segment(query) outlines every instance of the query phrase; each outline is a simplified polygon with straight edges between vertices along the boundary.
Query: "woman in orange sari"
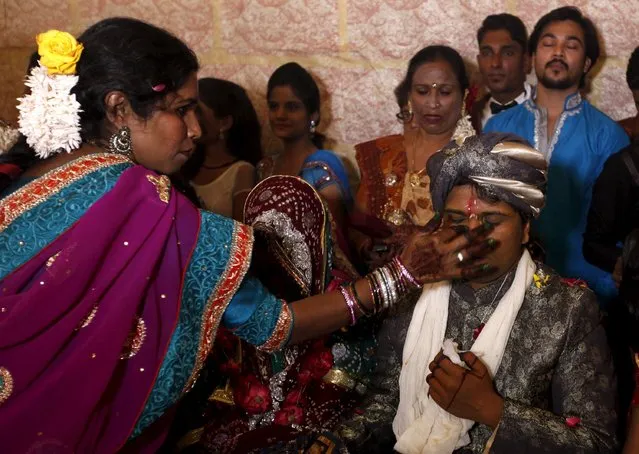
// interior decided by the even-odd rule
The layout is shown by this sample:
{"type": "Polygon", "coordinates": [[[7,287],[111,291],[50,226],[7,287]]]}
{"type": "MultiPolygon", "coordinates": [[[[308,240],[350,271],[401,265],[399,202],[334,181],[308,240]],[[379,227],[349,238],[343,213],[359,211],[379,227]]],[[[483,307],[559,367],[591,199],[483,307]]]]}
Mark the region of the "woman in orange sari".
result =
{"type": "Polygon", "coordinates": [[[429,46],[419,51],[410,61],[405,77],[394,91],[400,111],[397,117],[404,125],[404,133],[400,135],[390,135],[356,145],[356,156],[361,175],[361,181],[355,202],[355,212],[352,217],[351,238],[361,261],[370,267],[387,262],[405,240],[407,234],[417,227],[426,225],[434,215],[429,193],[429,179],[425,170],[428,159],[452,140],[460,140],[475,133],[464,109],[464,98],[469,84],[462,58],[455,49],[445,46],[429,46]]]}

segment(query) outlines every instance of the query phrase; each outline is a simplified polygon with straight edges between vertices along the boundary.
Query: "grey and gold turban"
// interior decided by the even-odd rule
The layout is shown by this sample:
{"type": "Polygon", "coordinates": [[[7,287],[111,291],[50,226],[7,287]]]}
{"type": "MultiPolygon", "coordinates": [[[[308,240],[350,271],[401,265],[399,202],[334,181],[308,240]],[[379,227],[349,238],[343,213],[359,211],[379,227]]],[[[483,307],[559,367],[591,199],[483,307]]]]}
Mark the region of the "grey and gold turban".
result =
{"type": "Polygon", "coordinates": [[[484,188],[498,199],[511,205],[524,213],[536,218],[544,206],[547,164],[544,156],[519,137],[511,134],[489,133],[481,135],[468,137],[461,146],[452,141],[428,160],[427,169],[431,181],[430,186],[433,206],[436,211],[442,212],[449,193],[457,185],[463,182],[470,182],[484,188]]]}

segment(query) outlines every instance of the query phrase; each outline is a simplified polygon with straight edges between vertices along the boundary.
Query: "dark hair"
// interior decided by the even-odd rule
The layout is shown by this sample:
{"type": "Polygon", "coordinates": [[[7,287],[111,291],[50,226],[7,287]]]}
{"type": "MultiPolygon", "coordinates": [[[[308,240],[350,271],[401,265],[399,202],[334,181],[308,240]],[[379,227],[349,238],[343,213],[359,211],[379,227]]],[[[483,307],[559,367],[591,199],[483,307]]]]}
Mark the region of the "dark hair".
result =
{"type": "Polygon", "coordinates": [[[477,39],[479,46],[487,32],[491,31],[506,30],[510,35],[512,40],[520,44],[523,52],[526,52],[528,48],[528,35],[525,25],[519,17],[506,13],[502,13],[500,14],[490,15],[485,18],[477,33],[477,39]]]}
{"type": "MultiPolygon", "coordinates": [[[[571,21],[577,23],[583,30],[585,42],[585,55],[590,59],[591,63],[589,70],[594,67],[600,55],[600,48],[597,31],[592,21],[581,13],[579,9],[573,6],[567,6],[553,10],[542,17],[536,24],[529,40],[529,54],[533,55],[535,52],[542,34],[548,25],[555,22],[571,21]]],[[[585,85],[586,72],[584,73],[580,81],[580,89],[585,85]]]]}
{"type": "MultiPolygon", "coordinates": [[[[109,18],[101,21],[88,28],[77,40],[85,47],[76,67],[78,81],[71,91],[76,97],[81,107],[80,119],[81,137],[83,141],[103,138],[106,115],[105,96],[112,91],[121,91],[126,95],[134,112],[144,118],[148,118],[161,104],[167,94],[175,91],[184,85],[188,77],[199,69],[197,57],[189,47],[179,39],[165,30],[135,19],[127,18],[109,18]],[[153,91],[153,87],[162,83],[166,88],[160,92],[153,91]]],[[[15,148],[24,148],[25,141],[21,140],[7,153],[0,157],[0,163],[18,164],[24,171],[36,161],[35,153],[27,147],[32,158],[27,160],[17,157],[26,150],[19,151],[15,148]]],[[[35,63],[36,57],[32,55],[31,64],[35,63]]],[[[0,183],[0,191],[7,186],[0,183]]]]}
{"type": "MultiPolygon", "coordinates": [[[[198,81],[200,101],[213,110],[217,118],[231,116],[233,121],[231,127],[226,133],[228,150],[235,158],[243,160],[255,165],[262,159],[261,134],[261,128],[256,111],[244,88],[230,81],[213,78],[203,78],[198,81]]],[[[192,158],[183,166],[182,171],[187,180],[192,179],[197,173],[205,159],[205,150],[203,145],[198,145],[192,158]]]]}
{"type": "MultiPolygon", "coordinates": [[[[267,99],[269,98],[274,88],[280,86],[290,86],[293,92],[303,103],[309,116],[317,112],[318,115],[317,126],[321,121],[320,108],[320,94],[318,86],[308,71],[298,64],[294,62],[290,62],[281,66],[275,70],[269,79],[267,86],[267,99]]],[[[311,139],[317,148],[322,148],[325,140],[326,139],[324,135],[316,132],[311,139]]]]}
{"type": "Polygon", "coordinates": [[[628,85],[631,90],[639,90],[639,46],[632,53],[627,66],[626,78],[628,85]]]}
{"type": "Polygon", "coordinates": [[[450,65],[460,86],[462,94],[468,89],[469,84],[465,66],[462,58],[456,50],[450,47],[442,45],[434,45],[423,48],[414,55],[409,62],[408,68],[404,78],[396,88],[394,92],[400,111],[407,105],[414,75],[418,68],[423,64],[438,61],[445,61],[450,65]]]}

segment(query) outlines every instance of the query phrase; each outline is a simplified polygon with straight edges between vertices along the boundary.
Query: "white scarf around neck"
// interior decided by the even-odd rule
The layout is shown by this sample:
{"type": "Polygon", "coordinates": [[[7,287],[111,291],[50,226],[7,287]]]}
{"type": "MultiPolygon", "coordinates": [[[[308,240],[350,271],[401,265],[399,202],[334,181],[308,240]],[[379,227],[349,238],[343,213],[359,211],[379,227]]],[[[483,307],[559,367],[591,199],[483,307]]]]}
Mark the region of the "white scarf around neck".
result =
{"type": "MultiPolygon", "coordinates": [[[[451,288],[450,281],[425,285],[414,310],[404,346],[402,368],[400,376],[400,403],[392,426],[397,439],[395,450],[403,454],[447,454],[470,443],[469,431],[475,422],[456,417],[441,408],[428,396],[429,386],[425,379],[430,372],[428,366],[442,348],[447,324],[449,299],[451,288]]],[[[526,249],[519,261],[513,282],[500,301],[470,350],[483,361],[493,378],[500,365],[513,325],[524,299],[525,293],[532,282],[536,267],[526,249]]]]}

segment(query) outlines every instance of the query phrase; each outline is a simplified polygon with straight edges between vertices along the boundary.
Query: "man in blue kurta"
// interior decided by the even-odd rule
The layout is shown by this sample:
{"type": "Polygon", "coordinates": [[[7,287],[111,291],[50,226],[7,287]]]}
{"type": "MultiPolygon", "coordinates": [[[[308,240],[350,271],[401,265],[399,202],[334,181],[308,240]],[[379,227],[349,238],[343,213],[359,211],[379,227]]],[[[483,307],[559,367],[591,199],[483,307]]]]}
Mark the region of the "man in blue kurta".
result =
{"type": "Polygon", "coordinates": [[[484,128],[485,132],[495,131],[515,133],[526,139],[544,154],[549,163],[546,205],[533,228],[533,233],[541,242],[546,254],[546,262],[562,276],[584,279],[604,303],[616,295],[616,288],[610,274],[586,262],[582,253],[583,237],[594,183],[608,157],[629,144],[628,137],[620,126],[581,97],[579,90],[584,86],[585,77],[600,55],[596,30],[592,22],[573,7],[563,7],[552,11],[539,20],[530,38],[529,47],[538,81],[533,98],[490,119],[484,128]]]}

